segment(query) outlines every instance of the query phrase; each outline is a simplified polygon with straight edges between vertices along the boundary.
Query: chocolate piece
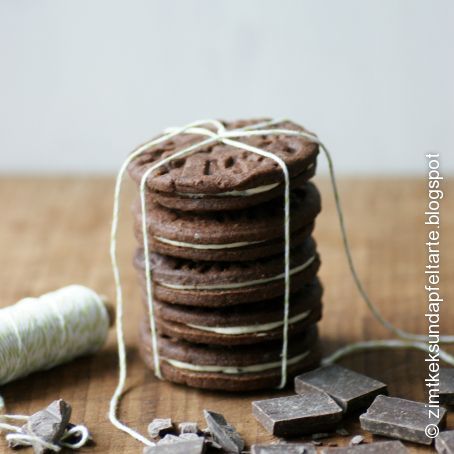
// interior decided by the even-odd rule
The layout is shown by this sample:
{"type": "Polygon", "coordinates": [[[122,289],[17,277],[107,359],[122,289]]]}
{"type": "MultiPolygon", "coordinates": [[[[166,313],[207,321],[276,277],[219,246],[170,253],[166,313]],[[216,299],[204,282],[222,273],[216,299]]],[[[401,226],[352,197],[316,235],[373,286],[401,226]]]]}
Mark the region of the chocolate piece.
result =
{"type": "Polygon", "coordinates": [[[143,454],[203,454],[204,450],[204,442],[203,438],[200,438],[196,440],[180,440],[174,443],[167,443],[155,445],[144,448],[143,454]]]}
{"type": "MultiPolygon", "coordinates": [[[[284,294],[284,260],[282,255],[275,256],[260,260],[239,262],[198,262],[182,259],[177,259],[151,252],[150,259],[153,271],[154,291],[155,297],[161,301],[172,303],[203,307],[224,307],[228,305],[245,304],[275,298],[284,294]]],[[[301,246],[292,249],[290,258],[291,292],[297,292],[313,281],[320,265],[315,242],[312,238],[307,238],[301,246]]],[[[145,265],[143,252],[140,248],[135,255],[134,264],[139,271],[139,278],[145,290],[145,265]]]]}
{"type": "Polygon", "coordinates": [[[214,441],[213,437],[208,427],[205,427],[205,428],[201,430],[201,432],[205,438],[205,442],[208,448],[212,448],[217,450],[221,450],[223,448],[215,441],[214,441]]]}
{"type": "Polygon", "coordinates": [[[170,444],[180,443],[183,441],[193,440],[204,439],[204,437],[199,437],[197,434],[193,433],[185,433],[177,436],[172,434],[166,434],[162,439],[157,442],[157,445],[170,444]]]}
{"type": "Polygon", "coordinates": [[[201,438],[205,438],[204,437],[200,437],[198,434],[194,433],[183,433],[178,436],[180,439],[189,440],[201,438]]]}
{"type": "Polygon", "coordinates": [[[290,443],[286,444],[282,443],[276,444],[260,444],[252,445],[251,450],[251,454],[316,454],[316,449],[312,444],[308,443],[290,443]]]}
{"type": "Polygon", "coordinates": [[[333,430],[342,417],[342,410],[331,397],[327,394],[314,389],[304,393],[292,396],[256,401],[252,402],[253,413],[257,420],[263,425],[266,430],[274,435],[284,437],[301,435],[333,430]]]}
{"type": "Polygon", "coordinates": [[[438,454],[454,454],[454,430],[450,430],[448,431],[440,432],[435,439],[435,448],[438,454]]]}
{"type": "Polygon", "coordinates": [[[166,434],[162,439],[157,442],[157,445],[168,444],[172,444],[181,442],[182,440],[179,436],[172,434],[166,434]]]}
{"type": "Polygon", "coordinates": [[[215,442],[216,442],[228,453],[240,454],[244,448],[244,442],[239,434],[234,427],[227,422],[223,415],[208,410],[204,410],[204,416],[213,438],[215,442]]]}
{"type": "Polygon", "coordinates": [[[449,405],[454,405],[454,368],[440,368],[439,385],[439,396],[440,402],[449,405]]]}
{"type": "Polygon", "coordinates": [[[216,450],[220,451],[222,450],[222,446],[218,443],[214,441],[211,437],[209,437],[205,439],[205,445],[211,450],[216,450]]]}
{"type": "Polygon", "coordinates": [[[168,433],[173,432],[174,430],[173,424],[170,418],[160,419],[162,418],[155,418],[148,426],[148,431],[149,435],[153,438],[161,437],[168,433]]]}
{"type": "Polygon", "coordinates": [[[363,443],[364,439],[364,437],[360,435],[355,435],[350,441],[349,445],[351,446],[355,446],[360,444],[363,443]]]}
{"type": "MultiPolygon", "coordinates": [[[[212,213],[193,213],[170,210],[155,203],[147,204],[147,230],[150,249],[164,255],[202,261],[235,261],[254,260],[282,253],[284,246],[283,200],[279,202],[274,201],[244,210],[212,213]]],[[[300,245],[311,233],[314,226],[314,220],[321,208],[320,195],[314,185],[309,183],[292,192],[290,210],[291,248],[300,245]]],[[[135,234],[139,244],[143,244],[142,219],[140,201],[136,201],[133,208],[135,217],[135,234]]]]}
{"type": "Polygon", "coordinates": [[[437,418],[430,416],[429,410],[424,403],[407,400],[398,398],[378,395],[365,414],[360,416],[361,428],[375,434],[414,442],[429,445],[434,441],[426,435],[425,430],[428,425],[434,425],[441,429],[445,427],[446,423],[446,409],[439,408],[439,413],[437,418]]]}
{"type": "Polygon", "coordinates": [[[183,422],[178,425],[178,427],[180,434],[184,434],[191,433],[196,434],[200,432],[199,428],[196,422],[183,422]]]}
{"type": "MultiPolygon", "coordinates": [[[[65,431],[70,419],[72,409],[70,405],[63,400],[59,399],[52,402],[49,406],[42,410],[37,412],[30,416],[27,422],[22,428],[22,432],[28,435],[35,436],[49,443],[58,444],[65,431]]],[[[46,450],[41,444],[32,442],[35,454],[39,454],[45,452],[46,450]]],[[[13,442],[12,447],[20,446],[20,443],[13,442]]]]}
{"type": "MultiPolygon", "coordinates": [[[[222,211],[230,209],[236,210],[256,205],[265,201],[270,200],[283,193],[283,171],[275,161],[241,149],[220,143],[216,143],[201,147],[193,154],[174,161],[153,172],[147,179],[147,185],[150,190],[150,194],[160,205],[187,211],[222,211]]],[[[284,160],[287,165],[293,187],[297,187],[314,175],[316,157],[318,153],[318,145],[307,138],[281,135],[258,135],[254,137],[239,138],[239,140],[259,148],[267,150],[284,160]]],[[[132,178],[139,184],[142,177],[149,167],[159,160],[169,156],[176,152],[205,140],[206,136],[181,134],[152,147],[131,162],[128,169],[132,178]]],[[[260,123],[264,120],[250,120],[225,123],[227,129],[235,129],[260,123]]],[[[298,131],[305,131],[302,127],[288,120],[272,126],[275,128],[283,128],[298,131]]]]}
{"type": "Polygon", "coordinates": [[[365,409],[369,406],[377,395],[387,393],[387,388],[385,384],[346,368],[336,365],[329,365],[303,374],[295,378],[295,388],[296,392],[306,391],[308,387],[313,387],[329,394],[341,407],[346,412],[352,412],[365,409]]]}
{"type": "Polygon", "coordinates": [[[151,454],[156,453],[156,451],[152,451],[151,448],[155,448],[157,446],[154,442],[150,442],[153,443],[149,446],[144,447],[142,453],[145,454],[151,454]]]}
{"type": "Polygon", "coordinates": [[[322,449],[321,454],[407,454],[407,448],[399,441],[386,441],[384,442],[375,442],[368,444],[363,444],[355,446],[335,448],[326,448],[322,449]]]}

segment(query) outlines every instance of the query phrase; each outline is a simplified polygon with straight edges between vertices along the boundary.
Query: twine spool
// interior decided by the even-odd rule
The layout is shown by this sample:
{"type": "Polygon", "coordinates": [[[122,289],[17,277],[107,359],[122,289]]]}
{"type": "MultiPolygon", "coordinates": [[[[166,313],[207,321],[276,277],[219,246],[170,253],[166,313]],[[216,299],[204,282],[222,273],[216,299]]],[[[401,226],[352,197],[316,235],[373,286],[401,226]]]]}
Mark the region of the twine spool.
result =
{"type": "Polygon", "coordinates": [[[49,369],[55,366],[69,361],[79,356],[95,352],[101,348],[107,338],[108,330],[113,318],[111,313],[102,298],[92,290],[86,287],[78,285],[71,285],[35,298],[26,298],[13,305],[0,310],[0,385],[7,383],[36,371],[49,369]]]}

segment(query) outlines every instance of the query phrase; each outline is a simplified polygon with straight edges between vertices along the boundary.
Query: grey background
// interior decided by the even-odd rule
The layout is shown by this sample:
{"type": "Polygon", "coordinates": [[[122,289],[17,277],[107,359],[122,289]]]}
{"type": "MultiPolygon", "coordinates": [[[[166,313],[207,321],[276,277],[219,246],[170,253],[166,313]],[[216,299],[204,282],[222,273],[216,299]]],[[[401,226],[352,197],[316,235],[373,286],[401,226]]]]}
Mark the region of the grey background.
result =
{"type": "Polygon", "coordinates": [[[454,2],[449,0],[323,0],[304,1],[298,0],[182,0],[142,1],[82,0],[72,1],[0,0],[0,172],[89,173],[114,172],[131,149],[166,127],[209,117],[230,119],[253,116],[291,117],[316,131],[333,152],[338,172],[350,174],[422,174],[425,170],[424,152],[441,151],[444,173],[454,172],[454,86],[453,40],[454,36],[454,2]]]}

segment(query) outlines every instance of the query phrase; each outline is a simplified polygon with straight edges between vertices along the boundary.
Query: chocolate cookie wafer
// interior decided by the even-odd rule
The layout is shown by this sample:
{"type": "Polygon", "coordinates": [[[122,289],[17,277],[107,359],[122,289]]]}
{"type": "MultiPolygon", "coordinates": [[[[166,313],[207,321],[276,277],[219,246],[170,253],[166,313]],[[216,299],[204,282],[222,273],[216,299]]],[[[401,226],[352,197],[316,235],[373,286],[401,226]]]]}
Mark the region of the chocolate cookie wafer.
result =
{"type": "MultiPolygon", "coordinates": [[[[205,213],[191,213],[167,209],[151,201],[147,215],[147,231],[151,250],[166,255],[204,261],[231,261],[252,260],[282,253],[284,245],[283,201],[274,200],[245,210],[205,213]]],[[[312,183],[307,183],[292,192],[290,208],[291,214],[291,247],[299,245],[309,236],[313,229],[315,218],[321,210],[320,194],[312,183]]],[[[136,236],[140,245],[143,240],[140,204],[138,200],[134,207],[136,236]]]]}
{"type": "MultiPolygon", "coordinates": [[[[164,378],[170,381],[196,387],[229,391],[247,391],[275,387],[281,382],[281,358],[282,342],[231,347],[195,344],[177,340],[162,336],[158,336],[158,346],[160,358],[161,372],[164,378]]],[[[316,326],[312,326],[302,335],[298,335],[289,339],[288,360],[288,373],[290,378],[302,371],[316,367],[320,360],[320,354],[318,342],[318,334],[316,326]]],[[[143,324],[142,331],[141,352],[147,365],[152,369],[153,361],[150,336],[148,324],[143,324]]]]}
{"type": "MultiPolygon", "coordinates": [[[[254,302],[269,299],[280,296],[284,293],[284,260],[282,256],[276,256],[260,260],[240,262],[198,262],[161,255],[156,253],[150,254],[155,297],[161,301],[186,305],[216,307],[254,302]]],[[[291,291],[295,292],[302,289],[305,284],[312,282],[320,265],[320,261],[313,238],[307,238],[302,245],[292,250],[290,263],[291,291]]],[[[140,280],[145,281],[143,252],[140,248],[135,255],[134,264],[140,272],[140,280]]]]}
{"type": "MultiPolygon", "coordinates": [[[[282,168],[273,160],[223,143],[217,143],[198,148],[196,153],[174,161],[150,174],[147,180],[147,186],[154,200],[165,207],[187,211],[220,211],[244,209],[272,199],[282,194],[284,189],[282,168]]],[[[241,137],[239,141],[270,152],[281,158],[286,164],[290,175],[292,188],[298,187],[314,175],[318,151],[318,145],[305,138],[280,135],[262,135],[250,137],[241,137]]],[[[139,184],[144,173],[156,162],[190,146],[205,140],[206,136],[183,133],[152,147],[134,160],[129,167],[130,176],[139,184]]],[[[224,122],[226,129],[235,129],[261,123],[264,120],[252,120],[248,121],[224,122]]],[[[289,121],[273,124],[273,128],[282,128],[299,131],[306,131],[301,126],[289,121]]]]}
{"type": "MultiPolygon", "coordinates": [[[[197,343],[202,343],[214,345],[240,345],[267,342],[271,340],[282,339],[283,331],[283,297],[272,300],[249,304],[238,305],[224,308],[201,308],[165,303],[154,299],[154,310],[157,328],[160,333],[174,338],[197,343]]],[[[289,326],[289,335],[300,333],[321,319],[322,307],[321,301],[322,291],[321,285],[317,279],[312,283],[307,285],[299,292],[293,294],[290,301],[289,326]]]]}

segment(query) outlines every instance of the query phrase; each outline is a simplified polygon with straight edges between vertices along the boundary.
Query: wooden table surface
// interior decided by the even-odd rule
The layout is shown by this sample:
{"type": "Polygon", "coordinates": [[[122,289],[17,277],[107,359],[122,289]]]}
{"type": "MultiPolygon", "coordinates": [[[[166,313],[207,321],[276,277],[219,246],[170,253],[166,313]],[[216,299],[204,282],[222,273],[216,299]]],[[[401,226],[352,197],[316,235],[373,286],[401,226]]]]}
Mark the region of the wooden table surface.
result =
{"type": "MultiPolygon", "coordinates": [[[[0,225],[0,305],[10,305],[25,296],[34,296],[73,283],[81,283],[113,299],[114,291],[108,251],[113,189],[113,178],[22,178],[2,177],[0,181],[1,220],[0,225]]],[[[423,218],[427,199],[425,179],[341,179],[339,184],[355,261],[365,286],[388,319],[406,330],[424,333],[426,329],[424,279],[426,228],[423,218]]],[[[176,422],[197,420],[203,427],[202,410],[206,408],[221,412],[243,435],[247,443],[274,441],[251,415],[251,400],[277,395],[272,391],[241,395],[199,391],[159,381],[144,367],[137,353],[138,324],[142,314],[138,287],[131,262],[134,246],[129,207],[135,190],[129,182],[124,193],[119,245],[119,256],[122,269],[126,307],[125,327],[129,358],[128,389],[121,406],[121,419],[144,433],[153,417],[172,417],[176,422]]],[[[112,427],[107,418],[108,404],[117,380],[117,355],[113,329],[106,347],[99,353],[0,387],[10,413],[29,414],[45,406],[54,399],[63,398],[73,405],[73,421],[87,424],[94,436],[97,446],[81,450],[88,453],[141,453],[140,444],[112,427]]],[[[321,324],[321,333],[326,353],[351,341],[389,337],[388,333],[375,321],[357,294],[350,277],[341,243],[331,190],[326,179],[316,178],[322,192],[324,209],[318,220],[315,234],[322,259],[321,277],[326,288],[324,318],[321,324]]],[[[342,364],[386,382],[392,395],[417,400],[425,400],[423,380],[427,373],[424,354],[411,351],[376,351],[343,359],[342,364]]],[[[441,328],[446,333],[454,333],[454,305],[447,305],[454,297],[454,209],[454,181],[445,180],[442,219],[442,290],[446,302],[443,306],[441,328]]],[[[346,426],[352,435],[361,433],[357,422],[349,421],[346,426]]],[[[335,440],[340,446],[348,443],[348,437],[335,440]]],[[[409,447],[416,452],[431,452],[426,448],[409,447]]],[[[448,419],[448,427],[454,428],[453,417],[448,419]]],[[[0,452],[6,451],[5,445],[0,441],[0,452]]],[[[280,394],[292,394],[290,389],[280,394]]]]}

